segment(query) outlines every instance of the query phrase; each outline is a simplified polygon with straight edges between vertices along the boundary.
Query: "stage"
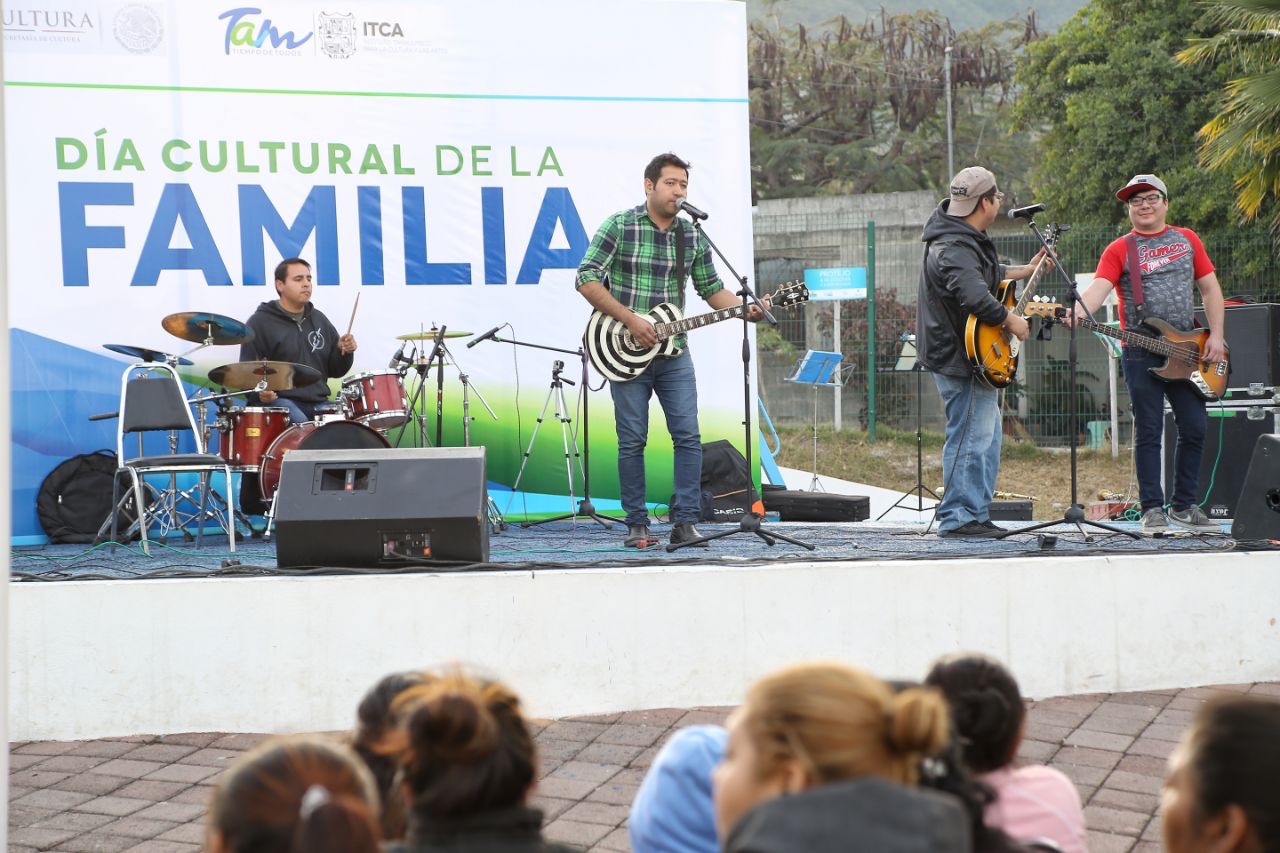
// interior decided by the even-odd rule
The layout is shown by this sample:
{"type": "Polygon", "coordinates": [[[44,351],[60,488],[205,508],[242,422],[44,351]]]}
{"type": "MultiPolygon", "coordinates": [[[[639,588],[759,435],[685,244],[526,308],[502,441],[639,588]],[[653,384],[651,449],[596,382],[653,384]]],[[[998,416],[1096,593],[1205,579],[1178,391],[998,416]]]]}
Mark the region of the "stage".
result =
{"type": "MultiPolygon", "coordinates": [[[[1054,544],[1033,534],[966,542],[925,533],[925,520],[811,525],[765,521],[770,528],[814,545],[814,552],[740,533],[717,541],[708,549],[620,548],[623,530],[580,521],[509,529],[490,538],[490,562],[472,566],[348,569],[275,567],[273,543],[246,539],[232,556],[224,538],[209,537],[199,551],[184,542],[155,546],[149,559],[136,548],[53,546],[13,549],[11,596],[11,739],[66,739],[189,731],[291,731],[339,729],[349,724],[353,700],[381,673],[455,660],[481,667],[515,684],[537,716],[557,717],[635,708],[734,704],[751,679],[786,661],[830,656],[857,662],[887,677],[916,678],[941,653],[967,648],[997,655],[1015,668],[1029,697],[1280,679],[1280,571],[1266,542],[1249,551],[1226,535],[1134,539],[1058,528],[1054,544]]],[[[654,527],[664,544],[670,526],[654,527]]]]}

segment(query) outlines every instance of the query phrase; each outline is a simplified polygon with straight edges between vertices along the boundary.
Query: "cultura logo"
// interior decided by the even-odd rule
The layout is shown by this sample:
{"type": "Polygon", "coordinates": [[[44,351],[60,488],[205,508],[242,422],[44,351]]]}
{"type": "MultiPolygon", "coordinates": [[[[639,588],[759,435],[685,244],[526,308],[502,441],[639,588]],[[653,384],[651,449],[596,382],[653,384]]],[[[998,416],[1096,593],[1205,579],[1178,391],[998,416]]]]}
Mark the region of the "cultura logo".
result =
{"type": "Polygon", "coordinates": [[[309,41],[315,33],[309,32],[300,38],[291,30],[280,32],[270,18],[255,18],[262,14],[262,9],[253,7],[240,7],[223,12],[217,19],[227,21],[225,40],[225,52],[230,55],[236,47],[238,52],[259,51],[284,52],[296,49],[309,41]]]}

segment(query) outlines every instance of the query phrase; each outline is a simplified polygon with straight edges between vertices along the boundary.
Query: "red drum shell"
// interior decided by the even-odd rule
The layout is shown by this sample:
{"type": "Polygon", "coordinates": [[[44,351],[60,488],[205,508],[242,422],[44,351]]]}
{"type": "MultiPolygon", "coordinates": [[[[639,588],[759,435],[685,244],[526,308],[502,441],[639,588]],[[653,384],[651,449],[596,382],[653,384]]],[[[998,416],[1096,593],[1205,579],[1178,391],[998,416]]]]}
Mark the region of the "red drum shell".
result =
{"type": "Polygon", "coordinates": [[[274,441],[262,459],[260,474],[260,490],[264,500],[270,500],[278,489],[284,456],[290,451],[297,449],[324,450],[329,449],[376,449],[389,448],[390,444],[381,434],[363,424],[352,421],[333,421],[328,423],[306,422],[293,425],[274,441]]]}
{"type": "Polygon", "coordinates": [[[388,430],[408,422],[408,405],[402,378],[398,370],[388,369],[357,374],[344,379],[342,383],[342,392],[349,418],[378,430],[388,430]]]}
{"type": "Polygon", "coordinates": [[[217,426],[218,442],[218,453],[235,471],[258,471],[264,454],[274,441],[289,428],[289,410],[282,407],[246,407],[229,409],[221,416],[226,419],[217,426]]]}

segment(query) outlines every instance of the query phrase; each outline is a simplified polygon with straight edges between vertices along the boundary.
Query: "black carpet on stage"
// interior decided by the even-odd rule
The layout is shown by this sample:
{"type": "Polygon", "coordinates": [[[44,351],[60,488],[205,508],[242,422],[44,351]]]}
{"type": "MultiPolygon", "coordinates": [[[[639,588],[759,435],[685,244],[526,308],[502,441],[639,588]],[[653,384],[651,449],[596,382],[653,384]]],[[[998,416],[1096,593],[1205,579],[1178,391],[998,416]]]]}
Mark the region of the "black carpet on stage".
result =
{"type": "MultiPolygon", "coordinates": [[[[1049,532],[1057,535],[1053,543],[1034,533],[1000,540],[941,538],[925,531],[925,524],[827,523],[787,523],[765,520],[762,530],[772,529],[817,546],[813,553],[780,541],[772,547],[753,534],[738,534],[713,541],[708,548],[686,548],[669,554],[665,549],[671,526],[659,523],[652,528],[661,545],[642,550],[621,547],[626,528],[618,523],[608,530],[593,522],[555,522],[526,529],[516,524],[490,537],[490,562],[483,564],[424,564],[344,569],[328,567],[277,568],[275,542],[246,537],[231,554],[224,537],[206,535],[201,549],[179,536],[151,544],[152,556],[143,555],[139,542],[124,546],[49,545],[11,548],[11,579],[16,582],[74,580],[199,577],[255,577],[283,575],[457,571],[488,571],[701,564],[738,565],[784,562],[1046,557],[1104,553],[1122,554],[1244,550],[1244,545],[1224,536],[1177,535],[1137,540],[1100,531],[1090,531],[1088,543],[1074,527],[1062,526],[1049,532]]],[[[726,529],[735,525],[699,524],[704,534],[726,529]]],[[[1003,526],[1015,529],[1026,524],[1006,521],[1003,526]]],[[[1133,523],[1119,523],[1124,527],[1137,530],[1133,523]]]]}

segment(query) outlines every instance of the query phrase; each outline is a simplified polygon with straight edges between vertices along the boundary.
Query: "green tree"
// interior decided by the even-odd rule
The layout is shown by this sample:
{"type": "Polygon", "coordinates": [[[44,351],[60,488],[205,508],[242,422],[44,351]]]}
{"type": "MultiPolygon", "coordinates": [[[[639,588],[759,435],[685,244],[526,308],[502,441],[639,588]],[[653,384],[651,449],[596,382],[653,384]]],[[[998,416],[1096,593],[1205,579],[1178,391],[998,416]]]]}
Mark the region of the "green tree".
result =
{"type": "Polygon", "coordinates": [[[1210,6],[1210,17],[1220,29],[1213,37],[1195,39],[1176,56],[1181,62],[1199,69],[1223,64],[1240,69],[1241,75],[1225,83],[1220,111],[1201,128],[1200,161],[1213,172],[1235,175],[1236,206],[1245,220],[1255,220],[1268,201],[1274,211],[1270,223],[1272,234],[1280,239],[1280,152],[1280,0],[1216,0],[1210,6]]]}
{"type": "Polygon", "coordinates": [[[1217,93],[1231,74],[1226,65],[1187,65],[1174,58],[1189,37],[1212,37],[1217,25],[1206,17],[1198,0],[1153,0],[1144,4],[1119,0],[1093,0],[1054,35],[1030,44],[1014,79],[1022,89],[1014,111],[1020,126],[1041,129],[1040,160],[1032,175],[1039,195],[1060,221],[1087,223],[1120,223],[1124,217],[1113,192],[1135,173],[1157,173],[1170,185],[1173,221],[1200,230],[1231,226],[1231,176],[1201,169],[1197,157],[1196,131],[1215,114],[1217,93]]]}
{"type": "Polygon", "coordinates": [[[1033,18],[995,23],[976,31],[956,33],[945,17],[933,11],[891,16],[883,12],[858,27],[842,16],[819,30],[752,23],[749,34],[750,106],[754,196],[761,198],[896,191],[939,187],[946,183],[944,52],[951,45],[957,164],[1001,160],[1028,147],[1007,144],[1013,68],[1022,45],[1038,37],[1033,18]]]}

